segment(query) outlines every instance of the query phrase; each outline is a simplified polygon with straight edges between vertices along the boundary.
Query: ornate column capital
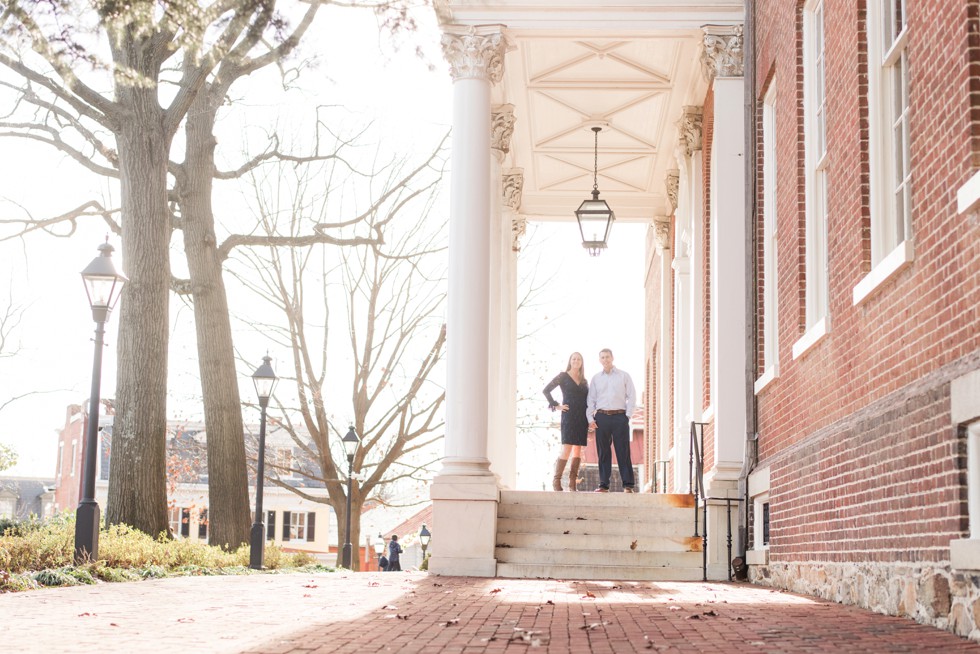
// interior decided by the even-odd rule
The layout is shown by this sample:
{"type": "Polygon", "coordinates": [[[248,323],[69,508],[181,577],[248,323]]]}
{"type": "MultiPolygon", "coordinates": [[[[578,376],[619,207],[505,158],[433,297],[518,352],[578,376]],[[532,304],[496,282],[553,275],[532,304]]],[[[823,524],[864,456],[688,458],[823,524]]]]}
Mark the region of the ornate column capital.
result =
{"type": "Polygon", "coordinates": [[[665,180],[665,185],[671,213],[676,211],[678,203],[680,170],[668,170],[665,180]]]}
{"type": "Polygon", "coordinates": [[[671,249],[670,234],[671,221],[669,217],[659,216],[654,219],[653,225],[654,229],[654,236],[658,252],[671,249]]]}
{"type": "Polygon", "coordinates": [[[681,117],[677,124],[680,133],[679,140],[679,145],[686,156],[690,157],[694,152],[702,149],[702,132],[703,108],[699,106],[685,106],[681,117]]]}
{"type": "Polygon", "coordinates": [[[491,111],[491,148],[504,154],[509,152],[515,121],[514,112],[514,105],[510,104],[494,105],[491,111]]]}
{"type": "Polygon", "coordinates": [[[726,26],[707,25],[702,28],[704,32],[701,60],[704,75],[709,83],[716,77],[743,77],[744,71],[743,25],[726,26]]]}
{"type": "Polygon", "coordinates": [[[517,215],[512,220],[512,252],[519,252],[521,248],[520,240],[525,235],[526,231],[527,220],[526,217],[517,215]]]}
{"type": "Polygon", "coordinates": [[[468,78],[485,79],[493,83],[499,82],[503,75],[503,56],[506,50],[506,42],[501,25],[471,26],[450,25],[443,28],[442,45],[444,54],[451,68],[451,74],[454,81],[468,78]]]}
{"type": "Polygon", "coordinates": [[[522,198],[523,182],[523,169],[518,168],[506,171],[502,175],[502,198],[504,206],[516,213],[520,208],[522,198]]]}

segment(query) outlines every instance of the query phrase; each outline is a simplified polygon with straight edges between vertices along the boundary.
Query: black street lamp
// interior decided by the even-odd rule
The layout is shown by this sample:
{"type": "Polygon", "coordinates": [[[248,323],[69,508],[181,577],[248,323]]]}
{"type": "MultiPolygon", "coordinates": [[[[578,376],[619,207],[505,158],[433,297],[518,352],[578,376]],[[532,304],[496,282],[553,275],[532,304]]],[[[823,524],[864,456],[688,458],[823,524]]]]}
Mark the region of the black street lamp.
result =
{"type": "Polygon", "coordinates": [[[374,543],[374,549],[376,554],[377,560],[378,570],[381,571],[381,558],[384,553],[385,543],[383,535],[379,533],[377,538],[374,543]]]}
{"type": "Polygon", "coordinates": [[[81,273],[96,326],[95,337],[95,348],[85,448],[82,496],[76,511],[75,544],[74,558],[77,563],[96,560],[98,556],[100,517],[100,509],[95,498],[96,465],[98,458],[98,441],[102,355],[104,344],[104,325],[120,295],[123,286],[128,279],[115,265],[112,259],[113,248],[107,241],[98,247],[99,254],[81,273]]]}
{"type": "Polygon", "coordinates": [[[355,431],[353,426],[350,426],[348,433],[342,439],[342,443],[348,462],[347,510],[345,543],[343,547],[342,564],[344,568],[351,569],[351,562],[352,548],[350,540],[351,524],[352,469],[354,457],[359,445],[360,440],[355,431]]]}
{"type": "Polygon", "coordinates": [[[263,364],[251,375],[259,401],[261,414],[260,422],[259,443],[257,459],[256,496],[254,517],[250,535],[250,568],[259,570],[263,568],[266,534],[263,505],[265,441],[266,427],[266,412],[269,400],[276,384],[277,378],[271,366],[271,359],[267,354],[263,359],[263,364]]]}
{"type": "Polygon", "coordinates": [[[422,553],[422,562],[425,562],[426,551],[431,538],[431,533],[423,522],[419,535],[419,541],[421,545],[422,553]]]}

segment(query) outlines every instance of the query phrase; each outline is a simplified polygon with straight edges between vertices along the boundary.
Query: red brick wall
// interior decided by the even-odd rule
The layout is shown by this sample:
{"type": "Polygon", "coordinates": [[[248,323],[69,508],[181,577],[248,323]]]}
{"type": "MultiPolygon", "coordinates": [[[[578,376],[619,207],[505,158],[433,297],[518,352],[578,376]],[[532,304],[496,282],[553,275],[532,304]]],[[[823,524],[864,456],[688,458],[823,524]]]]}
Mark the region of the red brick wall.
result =
{"type": "Polygon", "coordinates": [[[868,139],[864,2],[825,0],[829,179],[829,335],[795,362],[791,346],[800,336],[805,313],[803,141],[800,3],[795,0],[773,0],[757,4],[757,87],[764,92],[766,77],[774,70],[777,93],[779,358],[781,375],[758,399],[760,465],[772,467],[772,559],[894,560],[948,558],[948,540],[963,530],[963,489],[958,469],[961,443],[948,414],[948,380],[980,366],[980,230],[977,219],[956,214],[955,192],[973,173],[978,162],[979,81],[976,28],[976,3],[965,0],[907,0],[914,261],[857,308],[851,295],[870,265],[868,139]]]}

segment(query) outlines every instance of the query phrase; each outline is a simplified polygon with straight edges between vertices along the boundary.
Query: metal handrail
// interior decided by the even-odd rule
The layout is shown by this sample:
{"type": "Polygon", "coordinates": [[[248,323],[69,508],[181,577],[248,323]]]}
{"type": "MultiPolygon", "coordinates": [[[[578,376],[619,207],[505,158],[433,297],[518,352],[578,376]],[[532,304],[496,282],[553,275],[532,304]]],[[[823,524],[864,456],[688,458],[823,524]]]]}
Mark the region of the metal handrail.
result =
{"type": "Polygon", "coordinates": [[[731,508],[732,502],[741,502],[744,498],[716,497],[706,497],[704,485],[704,443],[703,430],[706,423],[691,421],[690,486],[691,492],[694,497],[694,536],[702,536],[702,565],[703,581],[707,581],[708,538],[707,517],[708,501],[726,501],[727,513],[727,558],[728,580],[733,580],[732,560],[733,538],[731,516],[731,508]],[[701,512],[701,534],[699,534],[699,506],[703,503],[704,508],[701,512]]]}

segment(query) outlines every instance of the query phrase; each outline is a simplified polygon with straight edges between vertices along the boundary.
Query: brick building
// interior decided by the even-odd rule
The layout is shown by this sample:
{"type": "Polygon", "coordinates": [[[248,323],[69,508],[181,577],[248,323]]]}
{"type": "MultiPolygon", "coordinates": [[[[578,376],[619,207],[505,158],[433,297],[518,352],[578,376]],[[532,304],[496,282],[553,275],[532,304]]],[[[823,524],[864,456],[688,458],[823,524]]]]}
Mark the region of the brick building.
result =
{"type": "Polygon", "coordinates": [[[978,637],[980,537],[980,228],[977,217],[980,180],[980,47],[977,2],[778,0],[756,4],[740,28],[706,29],[704,102],[686,108],[680,123],[677,180],[669,214],[650,228],[647,276],[647,427],[658,459],[670,461],[672,489],[686,491],[691,422],[703,423],[707,495],[736,497],[742,506],[742,544],[752,580],[916,619],[978,637]],[[745,181],[729,174],[729,162],[744,155],[745,181]],[[744,105],[750,110],[746,119],[731,108],[744,105]]]}

